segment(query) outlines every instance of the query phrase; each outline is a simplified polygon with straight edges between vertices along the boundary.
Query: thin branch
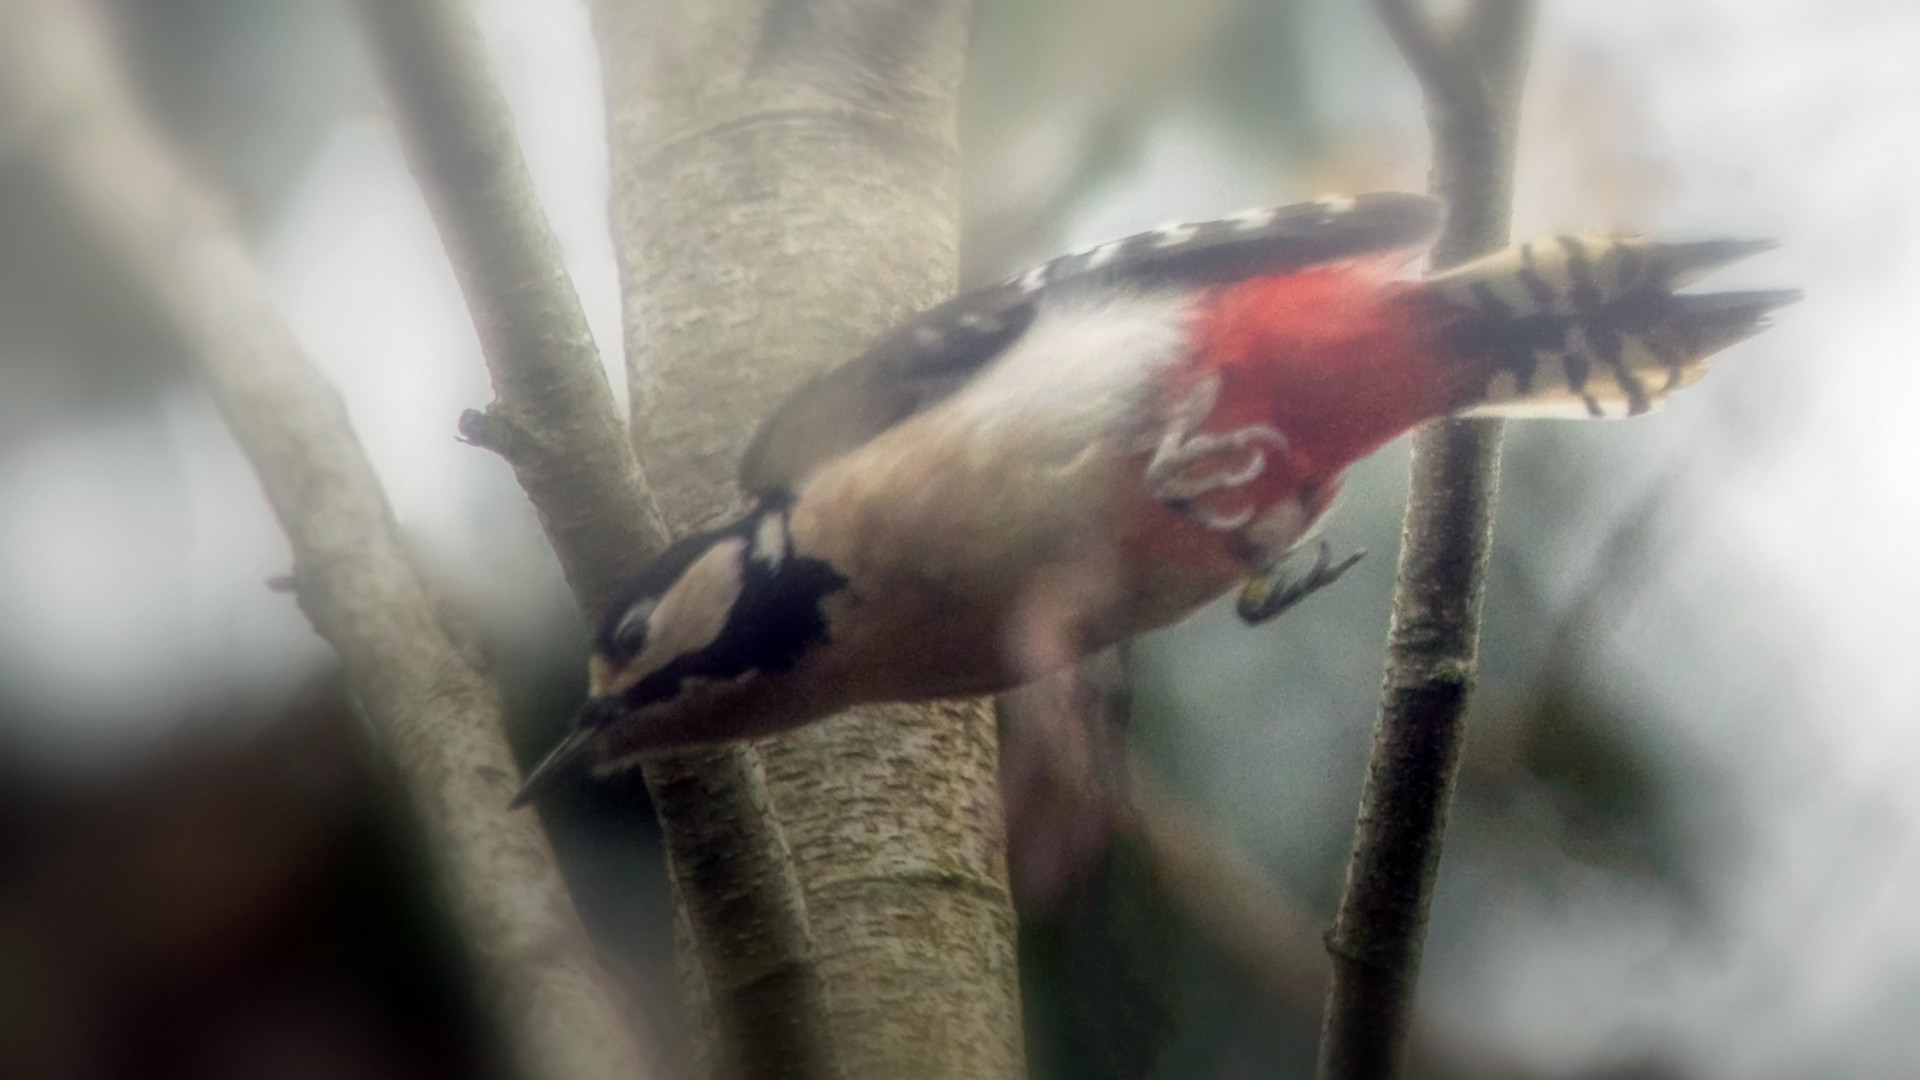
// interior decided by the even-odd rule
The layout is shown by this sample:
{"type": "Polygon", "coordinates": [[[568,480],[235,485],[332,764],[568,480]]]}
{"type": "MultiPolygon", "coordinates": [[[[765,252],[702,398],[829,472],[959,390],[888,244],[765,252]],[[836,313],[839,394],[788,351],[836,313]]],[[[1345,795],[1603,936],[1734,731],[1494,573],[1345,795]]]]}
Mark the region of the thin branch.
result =
{"type": "Polygon", "coordinates": [[[1430,101],[1463,102],[1479,95],[1476,85],[1477,74],[1456,62],[1449,34],[1424,7],[1424,0],[1376,0],[1375,6],[1381,20],[1405,61],[1420,83],[1430,101]]]}
{"type": "MultiPolygon", "coordinates": [[[[1318,1075],[1324,1080],[1382,1080],[1399,1074],[1411,1023],[1413,991],[1463,733],[1461,721],[1475,674],[1480,609],[1498,479],[1500,428],[1496,421],[1456,421],[1429,426],[1414,437],[1413,486],[1405,521],[1381,707],[1342,903],[1327,941],[1334,963],[1323,1027],[1318,1075]]],[[[1441,54],[1408,55],[1415,70],[1437,59],[1485,88],[1490,108],[1461,110],[1434,94],[1428,100],[1435,155],[1432,188],[1451,207],[1448,225],[1434,252],[1440,267],[1498,247],[1507,237],[1517,111],[1533,5],[1525,0],[1477,0],[1462,25],[1478,27],[1471,48],[1457,38],[1441,54]]],[[[1390,28],[1412,14],[1398,0],[1375,0],[1390,28]]]]}
{"type": "MultiPolygon", "coordinates": [[[[1473,0],[1450,30],[1456,47],[1465,61],[1478,68],[1481,85],[1492,88],[1518,87],[1528,60],[1537,4],[1534,0],[1473,0]]],[[[1517,97],[1500,94],[1503,108],[1517,106],[1517,97]]]]}
{"type": "Polygon", "coordinates": [[[25,138],[15,152],[41,170],[172,324],[252,464],[292,544],[298,602],[339,655],[354,692],[398,767],[437,861],[438,876],[523,1076],[551,1079],[639,1077],[645,1068],[615,992],[597,967],[538,824],[506,810],[516,771],[502,733],[498,694],[439,625],[430,596],[403,551],[390,506],[350,426],[340,397],[302,353],[237,232],[150,125],[120,72],[91,6],[66,0],[19,0],[3,12],[0,99],[16,111],[6,126],[25,138]]]}
{"type": "MultiPolygon", "coordinates": [[[[463,435],[505,456],[538,511],[582,611],[595,618],[614,587],[630,577],[666,538],[614,402],[578,301],[531,187],[502,95],[492,79],[476,27],[457,0],[363,0],[360,8],[411,162],[441,231],[473,315],[498,398],[487,411],[462,417],[463,435]]],[[[815,967],[801,892],[756,759],[745,747],[732,746],[665,757],[646,766],[646,775],[666,837],[670,871],[693,938],[725,1055],[740,1077],[818,1078],[835,1076],[824,996],[815,967]]]]}
{"type": "Polygon", "coordinates": [[[463,418],[463,433],[506,458],[539,514],[573,592],[591,618],[612,591],[633,576],[667,539],[642,478],[581,306],[532,187],[504,98],[492,77],[477,28],[460,0],[359,0],[368,40],[409,160],[440,232],[478,332],[497,397],[484,414],[463,418]]]}
{"type": "MultiPolygon", "coordinates": [[[[1103,863],[1098,851],[1120,834],[1132,839],[1150,867],[1153,887],[1220,956],[1257,982],[1268,1000],[1307,1019],[1321,1008],[1330,976],[1330,964],[1312,912],[1239,851],[1142,761],[1118,746],[1129,721],[1124,666],[1105,653],[1093,661],[999,698],[1004,729],[1018,725],[1019,734],[1005,745],[1003,764],[1009,774],[1009,848],[1016,866],[1069,879],[1049,890],[1024,889],[1028,898],[1061,903],[1060,892],[1093,886],[1078,870],[1103,863]],[[1098,823],[1097,847],[1084,841],[1063,845],[1059,834],[1085,832],[1074,824],[1098,823]],[[1027,844],[1038,844],[1040,858],[1022,855],[1027,844]],[[1037,866],[1043,859],[1071,864],[1064,867],[1037,866]]],[[[1416,1022],[1410,1038],[1409,1075],[1425,1080],[1539,1080],[1540,1074],[1488,1045],[1416,1022]]]]}
{"type": "MultiPolygon", "coordinates": [[[[1271,999],[1305,1018],[1320,1008],[1330,980],[1328,957],[1310,911],[1238,851],[1233,849],[1205,819],[1138,763],[1130,776],[1131,801],[1119,811],[1120,826],[1140,843],[1153,870],[1155,885],[1177,906],[1189,924],[1225,959],[1254,978],[1271,999]]],[[[1488,1045],[1439,1030],[1416,1020],[1409,1035],[1408,1075],[1429,1080],[1540,1080],[1541,1074],[1488,1045]]]]}

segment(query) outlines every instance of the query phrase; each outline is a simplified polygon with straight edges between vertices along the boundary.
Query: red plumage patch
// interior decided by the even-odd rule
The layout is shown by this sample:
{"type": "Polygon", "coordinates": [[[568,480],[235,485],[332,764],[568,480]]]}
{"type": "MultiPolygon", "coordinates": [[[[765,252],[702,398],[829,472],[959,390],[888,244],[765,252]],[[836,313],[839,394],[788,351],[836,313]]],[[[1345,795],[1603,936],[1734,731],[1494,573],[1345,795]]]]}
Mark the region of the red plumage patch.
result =
{"type": "MultiPolygon", "coordinates": [[[[1284,452],[1264,446],[1265,467],[1247,482],[1207,492],[1194,502],[1217,520],[1255,519],[1283,503],[1298,502],[1310,522],[1330,505],[1344,470],[1398,435],[1457,406],[1471,374],[1470,366],[1452,362],[1440,351],[1445,312],[1427,300],[1416,283],[1395,279],[1386,265],[1361,261],[1276,277],[1254,278],[1217,289],[1201,309],[1188,362],[1167,387],[1162,406],[1172,413],[1203,379],[1219,378],[1219,395],[1197,433],[1221,435],[1256,426],[1276,427],[1287,439],[1284,452]]],[[[1190,512],[1146,497],[1131,517],[1127,546],[1145,557],[1165,559],[1196,570],[1233,576],[1275,553],[1252,550],[1233,532],[1207,527],[1190,512]]],[[[1254,447],[1225,447],[1184,465],[1196,475],[1233,471],[1247,462],[1254,447]]]]}
{"type": "Polygon", "coordinates": [[[1331,480],[1348,466],[1419,423],[1444,414],[1457,401],[1464,372],[1439,356],[1435,310],[1421,300],[1415,283],[1393,279],[1377,264],[1359,263],[1328,267],[1280,277],[1250,279],[1218,290],[1201,317],[1192,360],[1194,375],[1217,372],[1222,380],[1222,395],[1202,430],[1226,430],[1253,423],[1271,423],[1287,435],[1295,482],[1310,484],[1331,480]]]}

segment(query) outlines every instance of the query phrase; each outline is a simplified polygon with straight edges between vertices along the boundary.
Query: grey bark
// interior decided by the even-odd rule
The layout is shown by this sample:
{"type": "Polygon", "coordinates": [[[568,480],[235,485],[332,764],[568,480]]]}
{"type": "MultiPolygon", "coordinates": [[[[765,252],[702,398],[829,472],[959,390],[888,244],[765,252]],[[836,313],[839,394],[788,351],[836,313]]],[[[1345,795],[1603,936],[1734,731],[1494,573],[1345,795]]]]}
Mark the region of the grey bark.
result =
{"type": "Polygon", "coordinates": [[[434,217],[477,330],[497,397],[484,413],[470,411],[460,422],[464,436],[504,456],[533,503],[572,591],[591,620],[612,591],[635,574],[665,544],[665,531],[645,486],[578,298],[532,188],[506,103],[489,69],[477,28],[460,0],[359,0],[366,36],[409,162],[434,217]]]}
{"type": "MultiPolygon", "coordinates": [[[[805,375],[854,354],[885,326],[952,293],[957,262],[955,105],[972,11],[961,0],[719,0],[695,5],[646,0],[601,0],[596,9],[613,133],[614,228],[622,262],[636,443],[670,529],[684,530],[737,503],[734,464],[759,418],[805,375]]],[[[1013,938],[995,774],[995,728],[984,702],[866,709],[760,745],[769,784],[799,871],[842,1059],[850,1076],[995,1077],[1017,1075],[1022,1059],[1013,938]]]]}
{"type": "MultiPolygon", "coordinates": [[[[1327,942],[1333,961],[1317,1071],[1322,1080],[1372,1080],[1401,1074],[1422,944],[1463,734],[1462,719],[1474,678],[1480,611],[1498,481],[1501,427],[1494,421],[1455,421],[1429,425],[1414,437],[1413,484],[1404,526],[1382,700],[1343,897],[1327,942]]],[[[1432,255],[1436,268],[1497,248],[1507,240],[1518,107],[1534,7],[1530,0],[1474,0],[1452,24],[1440,25],[1416,0],[1376,0],[1376,7],[1425,90],[1433,148],[1432,191],[1449,203],[1449,222],[1432,255]]]]}
{"type": "MultiPolygon", "coordinates": [[[[590,620],[597,618],[613,592],[663,546],[667,534],[646,488],[578,301],[532,190],[507,111],[470,18],[453,0],[362,0],[361,12],[413,166],[438,224],[476,324],[498,398],[485,412],[463,416],[463,433],[507,458],[541,518],[577,601],[590,620]]],[[[755,757],[739,746],[676,754],[649,764],[645,772],[666,839],[670,874],[701,965],[704,1000],[720,1030],[719,1048],[735,1076],[805,1080],[836,1076],[823,994],[813,965],[804,905],[755,757]]]]}
{"type": "Polygon", "coordinates": [[[670,870],[683,921],[676,928],[684,945],[689,934],[698,968],[689,965],[682,985],[689,1017],[710,1017],[718,1037],[710,1041],[697,1032],[695,1054],[721,1063],[733,1078],[826,1078],[843,1076],[803,894],[757,755],[747,746],[735,744],[670,754],[645,765],[645,775],[666,835],[670,870]]]}
{"type": "Polygon", "coordinates": [[[429,842],[445,898],[483,977],[482,998],[494,1009],[522,1075],[539,1078],[633,1078],[644,1068],[615,991],[595,965],[543,834],[531,817],[506,812],[517,772],[501,731],[498,696],[489,678],[437,620],[435,605],[404,552],[390,508],[335,392],[302,353],[241,239],[212,195],[190,176],[144,115],[117,66],[95,10],[75,0],[13,0],[0,6],[0,105],[21,157],[47,176],[171,323],[254,468],[291,542],[298,602],[338,654],[357,698],[398,769],[429,842]]]}

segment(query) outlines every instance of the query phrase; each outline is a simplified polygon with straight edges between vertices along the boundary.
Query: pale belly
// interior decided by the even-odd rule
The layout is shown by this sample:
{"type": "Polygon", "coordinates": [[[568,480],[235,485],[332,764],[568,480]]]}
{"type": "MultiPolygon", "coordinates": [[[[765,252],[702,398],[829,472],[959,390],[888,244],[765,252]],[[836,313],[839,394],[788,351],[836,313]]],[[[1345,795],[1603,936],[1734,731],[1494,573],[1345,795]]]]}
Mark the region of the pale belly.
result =
{"type": "Polygon", "coordinates": [[[1145,455],[1136,445],[1085,444],[1075,454],[1035,452],[1045,441],[1012,439],[984,447],[922,437],[880,440],[819,475],[800,502],[793,524],[796,549],[838,566],[851,583],[824,603],[835,645],[829,669],[815,674],[851,702],[967,695],[1006,690],[1070,665],[1088,653],[1185,617],[1242,582],[1258,560],[1241,529],[1215,529],[1153,496],[1143,478],[1145,455]]]}

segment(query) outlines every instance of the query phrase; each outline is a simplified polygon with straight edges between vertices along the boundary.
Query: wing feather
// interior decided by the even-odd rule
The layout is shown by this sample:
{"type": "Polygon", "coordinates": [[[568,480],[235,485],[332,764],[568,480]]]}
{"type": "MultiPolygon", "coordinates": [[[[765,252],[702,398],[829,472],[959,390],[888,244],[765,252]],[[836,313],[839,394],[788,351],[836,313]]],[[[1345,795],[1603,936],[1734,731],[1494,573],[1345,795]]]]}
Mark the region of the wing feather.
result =
{"type": "Polygon", "coordinates": [[[1027,331],[1044,299],[1083,289],[1126,287],[1142,289],[1207,287],[1252,277],[1287,274],[1318,264],[1423,249],[1437,233],[1443,216],[1440,204],[1424,196],[1384,192],[1256,210],[1212,221],[1165,226],[1053,259],[1004,282],[966,293],[921,313],[880,337],[865,353],[801,384],[762,424],[743,457],[740,476],[744,489],[757,495],[789,488],[824,462],[845,453],[946,396],[980,372],[1027,331]]]}

